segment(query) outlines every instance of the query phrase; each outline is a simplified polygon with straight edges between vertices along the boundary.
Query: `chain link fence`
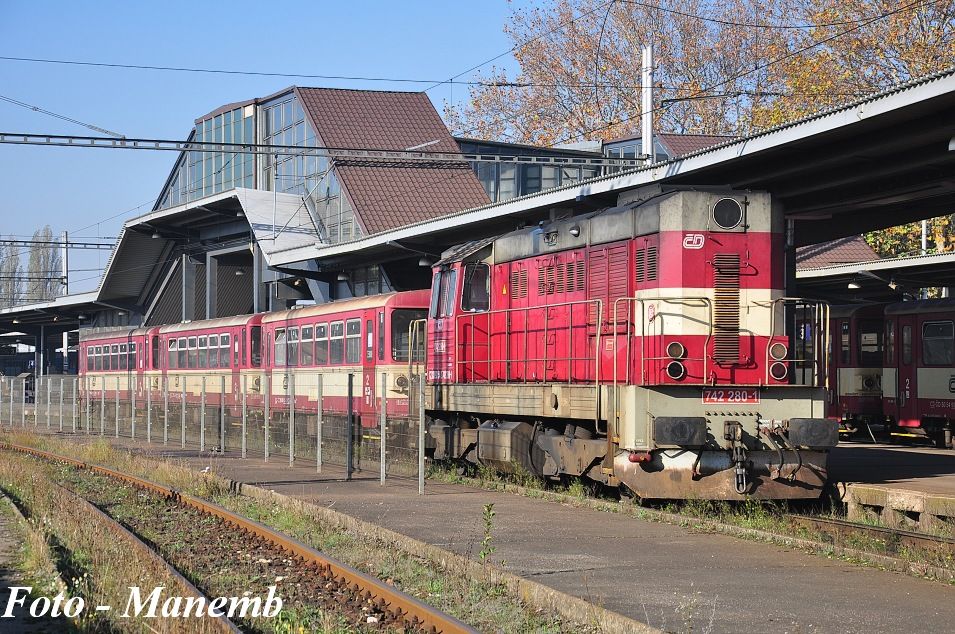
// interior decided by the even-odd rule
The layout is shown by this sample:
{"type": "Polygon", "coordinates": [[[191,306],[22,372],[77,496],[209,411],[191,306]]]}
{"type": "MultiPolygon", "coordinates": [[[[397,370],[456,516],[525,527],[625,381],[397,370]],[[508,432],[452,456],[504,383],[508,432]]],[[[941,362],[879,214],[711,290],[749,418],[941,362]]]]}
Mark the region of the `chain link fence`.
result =
{"type": "Polygon", "coordinates": [[[402,390],[388,384],[387,374],[378,374],[377,391],[370,391],[359,373],[307,372],[225,375],[175,374],[138,376],[131,374],[86,376],[0,377],[0,429],[71,433],[133,439],[146,444],[295,465],[309,465],[321,474],[324,465],[346,467],[346,477],[389,477],[418,478],[422,492],[424,471],[423,391],[417,379],[402,390]]]}

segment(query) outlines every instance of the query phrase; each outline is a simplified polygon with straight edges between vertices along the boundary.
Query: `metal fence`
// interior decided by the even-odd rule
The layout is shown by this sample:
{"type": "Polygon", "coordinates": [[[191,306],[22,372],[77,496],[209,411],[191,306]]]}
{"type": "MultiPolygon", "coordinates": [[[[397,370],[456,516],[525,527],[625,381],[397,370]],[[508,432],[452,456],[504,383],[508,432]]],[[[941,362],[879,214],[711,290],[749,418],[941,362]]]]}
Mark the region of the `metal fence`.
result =
{"type": "Polygon", "coordinates": [[[324,465],[346,466],[346,477],[378,475],[383,484],[386,477],[418,477],[419,492],[423,492],[424,468],[423,388],[417,379],[402,393],[396,393],[382,374],[372,411],[357,412],[359,399],[368,398],[362,394],[361,374],[321,373],[297,373],[290,382],[287,375],[270,381],[268,376],[239,378],[170,373],[165,376],[116,375],[103,377],[50,376],[24,379],[0,376],[0,428],[71,433],[133,439],[149,445],[193,450],[226,456],[311,465],[320,474],[324,465]],[[346,403],[351,402],[355,411],[349,420],[346,403]],[[338,405],[337,411],[325,405],[331,400],[338,405]]]}

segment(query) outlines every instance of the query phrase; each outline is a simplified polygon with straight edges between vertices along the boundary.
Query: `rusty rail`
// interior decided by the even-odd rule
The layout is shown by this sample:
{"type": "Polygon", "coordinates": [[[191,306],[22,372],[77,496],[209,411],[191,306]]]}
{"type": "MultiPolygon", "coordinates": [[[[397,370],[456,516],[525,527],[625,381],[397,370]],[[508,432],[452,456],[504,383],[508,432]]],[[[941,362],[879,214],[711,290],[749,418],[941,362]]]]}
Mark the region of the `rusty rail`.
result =
{"type": "Polygon", "coordinates": [[[787,514],[787,518],[795,525],[810,528],[825,534],[840,537],[856,534],[862,534],[881,541],[889,548],[897,552],[900,547],[913,548],[940,553],[944,555],[955,556],[955,539],[947,537],[938,536],[891,528],[874,526],[832,518],[817,517],[794,514],[787,514]]]}
{"type": "Polygon", "coordinates": [[[267,541],[284,550],[294,557],[327,569],[334,575],[341,578],[354,592],[377,601],[397,619],[404,621],[412,628],[436,634],[476,634],[477,631],[459,620],[343,563],[337,561],[291,537],[280,533],[262,524],[236,514],[218,505],[145,479],[98,465],[30,447],[8,443],[0,443],[0,449],[15,451],[51,461],[66,463],[75,467],[92,471],[174,500],[220,519],[267,541]]]}

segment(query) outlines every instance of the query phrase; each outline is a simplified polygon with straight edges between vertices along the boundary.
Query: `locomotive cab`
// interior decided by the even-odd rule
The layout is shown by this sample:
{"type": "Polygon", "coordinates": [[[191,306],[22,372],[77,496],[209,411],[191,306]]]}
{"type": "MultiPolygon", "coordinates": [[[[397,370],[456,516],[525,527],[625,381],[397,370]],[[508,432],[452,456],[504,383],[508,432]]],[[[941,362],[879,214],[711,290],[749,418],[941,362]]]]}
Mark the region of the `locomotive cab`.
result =
{"type": "Polygon", "coordinates": [[[827,449],[837,443],[836,423],[825,418],[827,307],[784,296],[783,214],[764,193],[647,189],[621,197],[616,206],[581,216],[572,216],[452,249],[435,266],[428,326],[428,411],[436,457],[484,463],[506,470],[524,469],[544,478],[586,477],[611,486],[624,486],[644,498],[818,497],[825,482],[827,449]]]}

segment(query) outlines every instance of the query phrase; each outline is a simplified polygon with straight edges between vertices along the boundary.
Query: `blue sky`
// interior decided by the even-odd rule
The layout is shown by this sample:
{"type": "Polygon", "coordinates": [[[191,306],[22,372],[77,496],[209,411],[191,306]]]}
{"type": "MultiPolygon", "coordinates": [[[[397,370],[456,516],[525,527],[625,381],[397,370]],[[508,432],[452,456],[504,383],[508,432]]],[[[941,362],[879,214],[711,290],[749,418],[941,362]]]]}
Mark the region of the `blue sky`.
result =
{"type": "MultiPolygon", "coordinates": [[[[404,2],[373,0],[290,2],[181,2],[101,2],[0,0],[0,56],[290,73],[434,79],[446,79],[512,47],[502,29],[511,10],[528,2],[499,0],[408,0],[404,2]]],[[[0,60],[0,94],[131,137],[185,138],[194,119],[225,103],[268,94],[290,85],[412,90],[428,87],[415,84],[200,74],[55,65],[0,60]]],[[[174,153],[0,145],[0,232],[4,234],[29,234],[47,222],[57,234],[64,230],[86,236],[115,236],[123,220],[148,211],[175,159],[174,153]],[[143,204],[138,210],[104,220],[143,204]]],[[[96,135],[86,128],[0,101],[0,132],[96,135]]],[[[428,92],[440,112],[446,99],[466,97],[466,87],[445,85],[428,92]]],[[[78,269],[104,265],[107,252],[70,254],[78,269]]],[[[95,271],[71,274],[73,292],[93,288],[95,271]]],[[[513,70],[514,60],[509,54],[495,64],[513,70]]]]}

